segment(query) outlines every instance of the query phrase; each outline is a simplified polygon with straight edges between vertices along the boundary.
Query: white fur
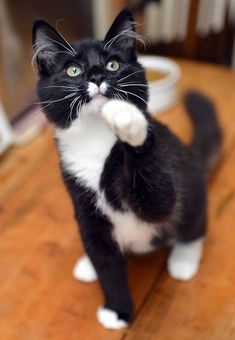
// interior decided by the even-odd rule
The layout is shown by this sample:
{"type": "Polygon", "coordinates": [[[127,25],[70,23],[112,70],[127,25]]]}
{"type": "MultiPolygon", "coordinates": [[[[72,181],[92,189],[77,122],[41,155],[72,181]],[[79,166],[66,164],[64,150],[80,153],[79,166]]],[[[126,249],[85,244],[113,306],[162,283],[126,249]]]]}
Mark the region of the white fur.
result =
{"type": "Polygon", "coordinates": [[[101,86],[97,86],[94,82],[88,82],[88,86],[87,91],[89,95],[91,98],[98,94],[99,94],[99,93],[104,95],[106,93],[108,86],[106,82],[103,82],[99,85],[101,86]]]}
{"type": "Polygon", "coordinates": [[[102,109],[102,115],[108,124],[111,128],[118,136],[121,140],[128,143],[133,146],[138,146],[142,145],[146,138],[147,134],[147,122],[144,116],[140,110],[134,105],[123,101],[117,100],[111,100],[104,105],[102,109]]]}
{"type": "Polygon", "coordinates": [[[86,254],[79,259],[75,265],[73,272],[73,276],[78,280],[84,282],[93,282],[97,280],[97,274],[93,265],[90,259],[86,254]]]}
{"type": "Polygon", "coordinates": [[[102,82],[100,85],[100,90],[101,94],[105,94],[107,90],[108,86],[106,82],[102,82]]]}
{"type": "Polygon", "coordinates": [[[154,250],[151,240],[157,235],[157,226],[141,221],[130,211],[124,212],[124,213],[117,211],[113,210],[106,200],[103,193],[99,196],[98,205],[104,214],[109,217],[114,227],[112,233],[113,238],[118,244],[122,252],[128,251],[132,251],[135,253],[146,253],[154,250]]]}
{"type": "Polygon", "coordinates": [[[109,309],[105,308],[102,306],[98,308],[97,313],[97,318],[100,324],[104,327],[108,329],[113,329],[111,330],[120,329],[128,326],[128,324],[123,320],[119,319],[117,313],[109,309]]]}
{"type": "Polygon", "coordinates": [[[187,244],[177,243],[173,248],[168,259],[168,271],[171,277],[179,280],[186,281],[191,279],[197,274],[203,250],[203,240],[202,238],[195,241],[191,242],[187,244]]]}
{"type": "MultiPolygon", "coordinates": [[[[119,245],[122,251],[130,250],[139,253],[144,253],[153,250],[151,243],[153,236],[157,234],[156,227],[150,224],[142,222],[130,211],[123,213],[113,210],[106,200],[103,193],[100,191],[99,184],[105,161],[117,139],[114,133],[107,125],[105,121],[100,114],[102,108],[106,107],[104,112],[107,112],[107,107],[105,103],[105,99],[100,98],[98,99],[93,99],[88,105],[84,105],[80,113],[81,117],[72,122],[72,126],[65,130],[57,129],[56,134],[58,141],[58,145],[64,165],[68,172],[80,179],[89,187],[96,191],[98,195],[97,205],[105,215],[109,217],[114,226],[113,233],[113,237],[119,245]]],[[[122,108],[126,115],[131,110],[133,115],[142,115],[137,109],[133,109],[133,105],[117,101],[111,100],[109,107],[115,114],[120,111],[116,111],[117,106],[122,108]]]]}
{"type": "Polygon", "coordinates": [[[91,97],[92,97],[99,93],[99,87],[93,82],[88,82],[88,86],[87,91],[90,96],[91,97]]]}
{"type": "Polygon", "coordinates": [[[97,114],[92,114],[95,110],[99,110],[99,106],[103,104],[102,100],[94,100],[94,103],[92,103],[83,107],[80,113],[81,116],[76,119],[69,128],[64,130],[58,129],[56,131],[56,136],[58,140],[58,145],[63,163],[68,172],[80,179],[89,187],[97,191],[99,190],[99,183],[105,161],[109,154],[111,149],[116,141],[116,138],[112,131],[108,128],[104,120],[97,114]]]}

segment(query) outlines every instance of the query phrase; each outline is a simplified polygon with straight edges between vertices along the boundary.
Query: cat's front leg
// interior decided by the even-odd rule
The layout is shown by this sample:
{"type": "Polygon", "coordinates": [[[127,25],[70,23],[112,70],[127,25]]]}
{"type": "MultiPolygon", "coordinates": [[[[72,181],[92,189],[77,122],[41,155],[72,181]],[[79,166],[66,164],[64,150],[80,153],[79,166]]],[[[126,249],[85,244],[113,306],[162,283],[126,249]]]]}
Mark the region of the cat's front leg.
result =
{"type": "MultiPolygon", "coordinates": [[[[132,316],[133,308],[128,286],[127,263],[125,256],[121,252],[118,246],[113,240],[111,234],[112,227],[109,221],[97,211],[93,211],[93,216],[86,214],[80,207],[79,212],[77,217],[79,221],[80,229],[84,245],[88,258],[86,258],[93,269],[92,274],[94,280],[96,273],[103,290],[105,302],[103,306],[99,307],[97,311],[97,316],[98,320],[105,328],[112,329],[119,329],[127,326],[132,316]]],[[[86,274],[84,279],[84,273],[81,272],[83,281],[90,279],[86,274]]]]}
{"type": "Polygon", "coordinates": [[[85,247],[88,255],[94,267],[97,274],[104,293],[105,300],[104,305],[100,306],[97,311],[97,319],[105,328],[112,329],[119,329],[127,326],[131,319],[133,310],[132,303],[129,293],[127,275],[126,260],[120,252],[114,248],[108,250],[107,245],[100,243],[100,247],[85,247]]]}
{"type": "MultiPolygon", "coordinates": [[[[100,323],[106,328],[111,329],[119,329],[128,326],[127,320],[122,317],[118,312],[114,310],[109,307],[109,301],[104,306],[100,306],[97,311],[97,318],[100,323]]],[[[86,254],[80,258],[75,265],[73,273],[75,278],[83,282],[93,282],[98,279],[96,271],[88,255],[86,254]]],[[[124,313],[127,315],[127,312],[124,313]]]]}
{"type": "Polygon", "coordinates": [[[116,100],[111,100],[104,105],[101,112],[102,115],[110,127],[119,138],[120,140],[129,144],[135,147],[143,144],[147,136],[147,121],[143,113],[134,105],[130,103],[124,101],[116,100]]]}
{"type": "Polygon", "coordinates": [[[129,291],[128,283],[127,262],[124,254],[120,251],[119,247],[112,237],[112,232],[113,226],[107,217],[97,208],[96,201],[96,197],[93,192],[79,184],[76,179],[67,173],[62,166],[62,175],[67,188],[71,196],[74,207],[75,217],[78,223],[87,258],[83,258],[82,262],[79,261],[77,266],[75,266],[74,274],[77,279],[88,282],[95,280],[97,275],[104,294],[104,305],[98,308],[97,313],[98,320],[105,328],[114,329],[119,329],[127,326],[131,319],[133,311],[133,306],[129,291]]]}

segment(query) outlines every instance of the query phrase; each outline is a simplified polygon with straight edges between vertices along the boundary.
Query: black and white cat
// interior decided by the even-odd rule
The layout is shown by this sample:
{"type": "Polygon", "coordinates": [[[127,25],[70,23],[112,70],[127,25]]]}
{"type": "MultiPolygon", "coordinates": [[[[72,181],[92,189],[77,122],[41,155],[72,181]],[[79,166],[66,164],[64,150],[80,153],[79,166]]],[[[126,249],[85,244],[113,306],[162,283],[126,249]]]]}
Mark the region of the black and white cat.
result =
{"type": "Polygon", "coordinates": [[[169,274],[176,279],[189,280],[197,273],[201,256],[206,226],[206,175],[215,161],[221,142],[221,135],[213,105],[208,99],[195,92],[188,93],[186,97],[186,105],[195,130],[192,142],[189,146],[184,145],[167,127],[151,118],[147,111],[148,91],[144,70],[137,61],[134,23],[132,15],[128,9],[124,9],[115,20],[103,41],[87,40],[71,45],[53,28],[43,21],[36,21],[33,28],[33,44],[40,77],[38,85],[38,93],[44,107],[45,114],[53,126],[61,161],[62,176],[73,203],[76,217],[86,253],[77,263],[74,269],[74,276],[83,281],[90,282],[98,278],[103,290],[105,302],[98,310],[97,315],[99,322],[105,327],[112,329],[124,328],[132,318],[133,306],[128,287],[126,252],[146,253],[170,244],[172,249],[167,262],[169,274]]]}

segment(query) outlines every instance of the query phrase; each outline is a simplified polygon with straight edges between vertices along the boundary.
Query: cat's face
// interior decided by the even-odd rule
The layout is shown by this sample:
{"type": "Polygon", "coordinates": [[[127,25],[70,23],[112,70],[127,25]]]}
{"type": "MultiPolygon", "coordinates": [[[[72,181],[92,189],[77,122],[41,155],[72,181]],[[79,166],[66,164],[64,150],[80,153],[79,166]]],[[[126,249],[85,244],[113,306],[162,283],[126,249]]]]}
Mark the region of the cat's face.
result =
{"type": "Polygon", "coordinates": [[[39,21],[34,24],[33,33],[33,44],[35,52],[35,59],[38,65],[40,79],[38,85],[38,93],[48,119],[57,126],[63,128],[69,127],[72,121],[78,117],[81,107],[90,102],[97,103],[105,98],[113,98],[127,100],[135,104],[142,110],[146,110],[146,103],[148,98],[147,87],[144,70],[137,61],[135,45],[135,37],[133,17],[128,10],[123,10],[117,17],[111,27],[103,41],[85,40],[75,44],[71,45],[54,29],[43,21],[39,21]]]}

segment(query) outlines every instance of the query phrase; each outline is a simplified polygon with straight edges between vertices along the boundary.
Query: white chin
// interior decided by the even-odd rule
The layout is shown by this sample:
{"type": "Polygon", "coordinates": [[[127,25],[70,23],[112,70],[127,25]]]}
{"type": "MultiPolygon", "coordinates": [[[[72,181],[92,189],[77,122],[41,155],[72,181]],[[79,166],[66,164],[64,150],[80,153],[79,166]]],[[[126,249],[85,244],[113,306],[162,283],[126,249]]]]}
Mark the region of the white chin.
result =
{"type": "Polygon", "coordinates": [[[103,95],[102,94],[98,94],[98,95],[93,96],[91,100],[88,104],[85,104],[86,108],[86,110],[92,114],[97,114],[101,113],[101,110],[104,105],[109,99],[103,95]]]}
{"type": "Polygon", "coordinates": [[[100,93],[98,94],[97,94],[92,97],[92,101],[101,101],[106,99],[108,98],[104,96],[104,95],[100,93]]]}
{"type": "Polygon", "coordinates": [[[91,101],[97,103],[104,103],[108,101],[108,98],[105,96],[101,94],[98,94],[94,96],[91,101]]]}

